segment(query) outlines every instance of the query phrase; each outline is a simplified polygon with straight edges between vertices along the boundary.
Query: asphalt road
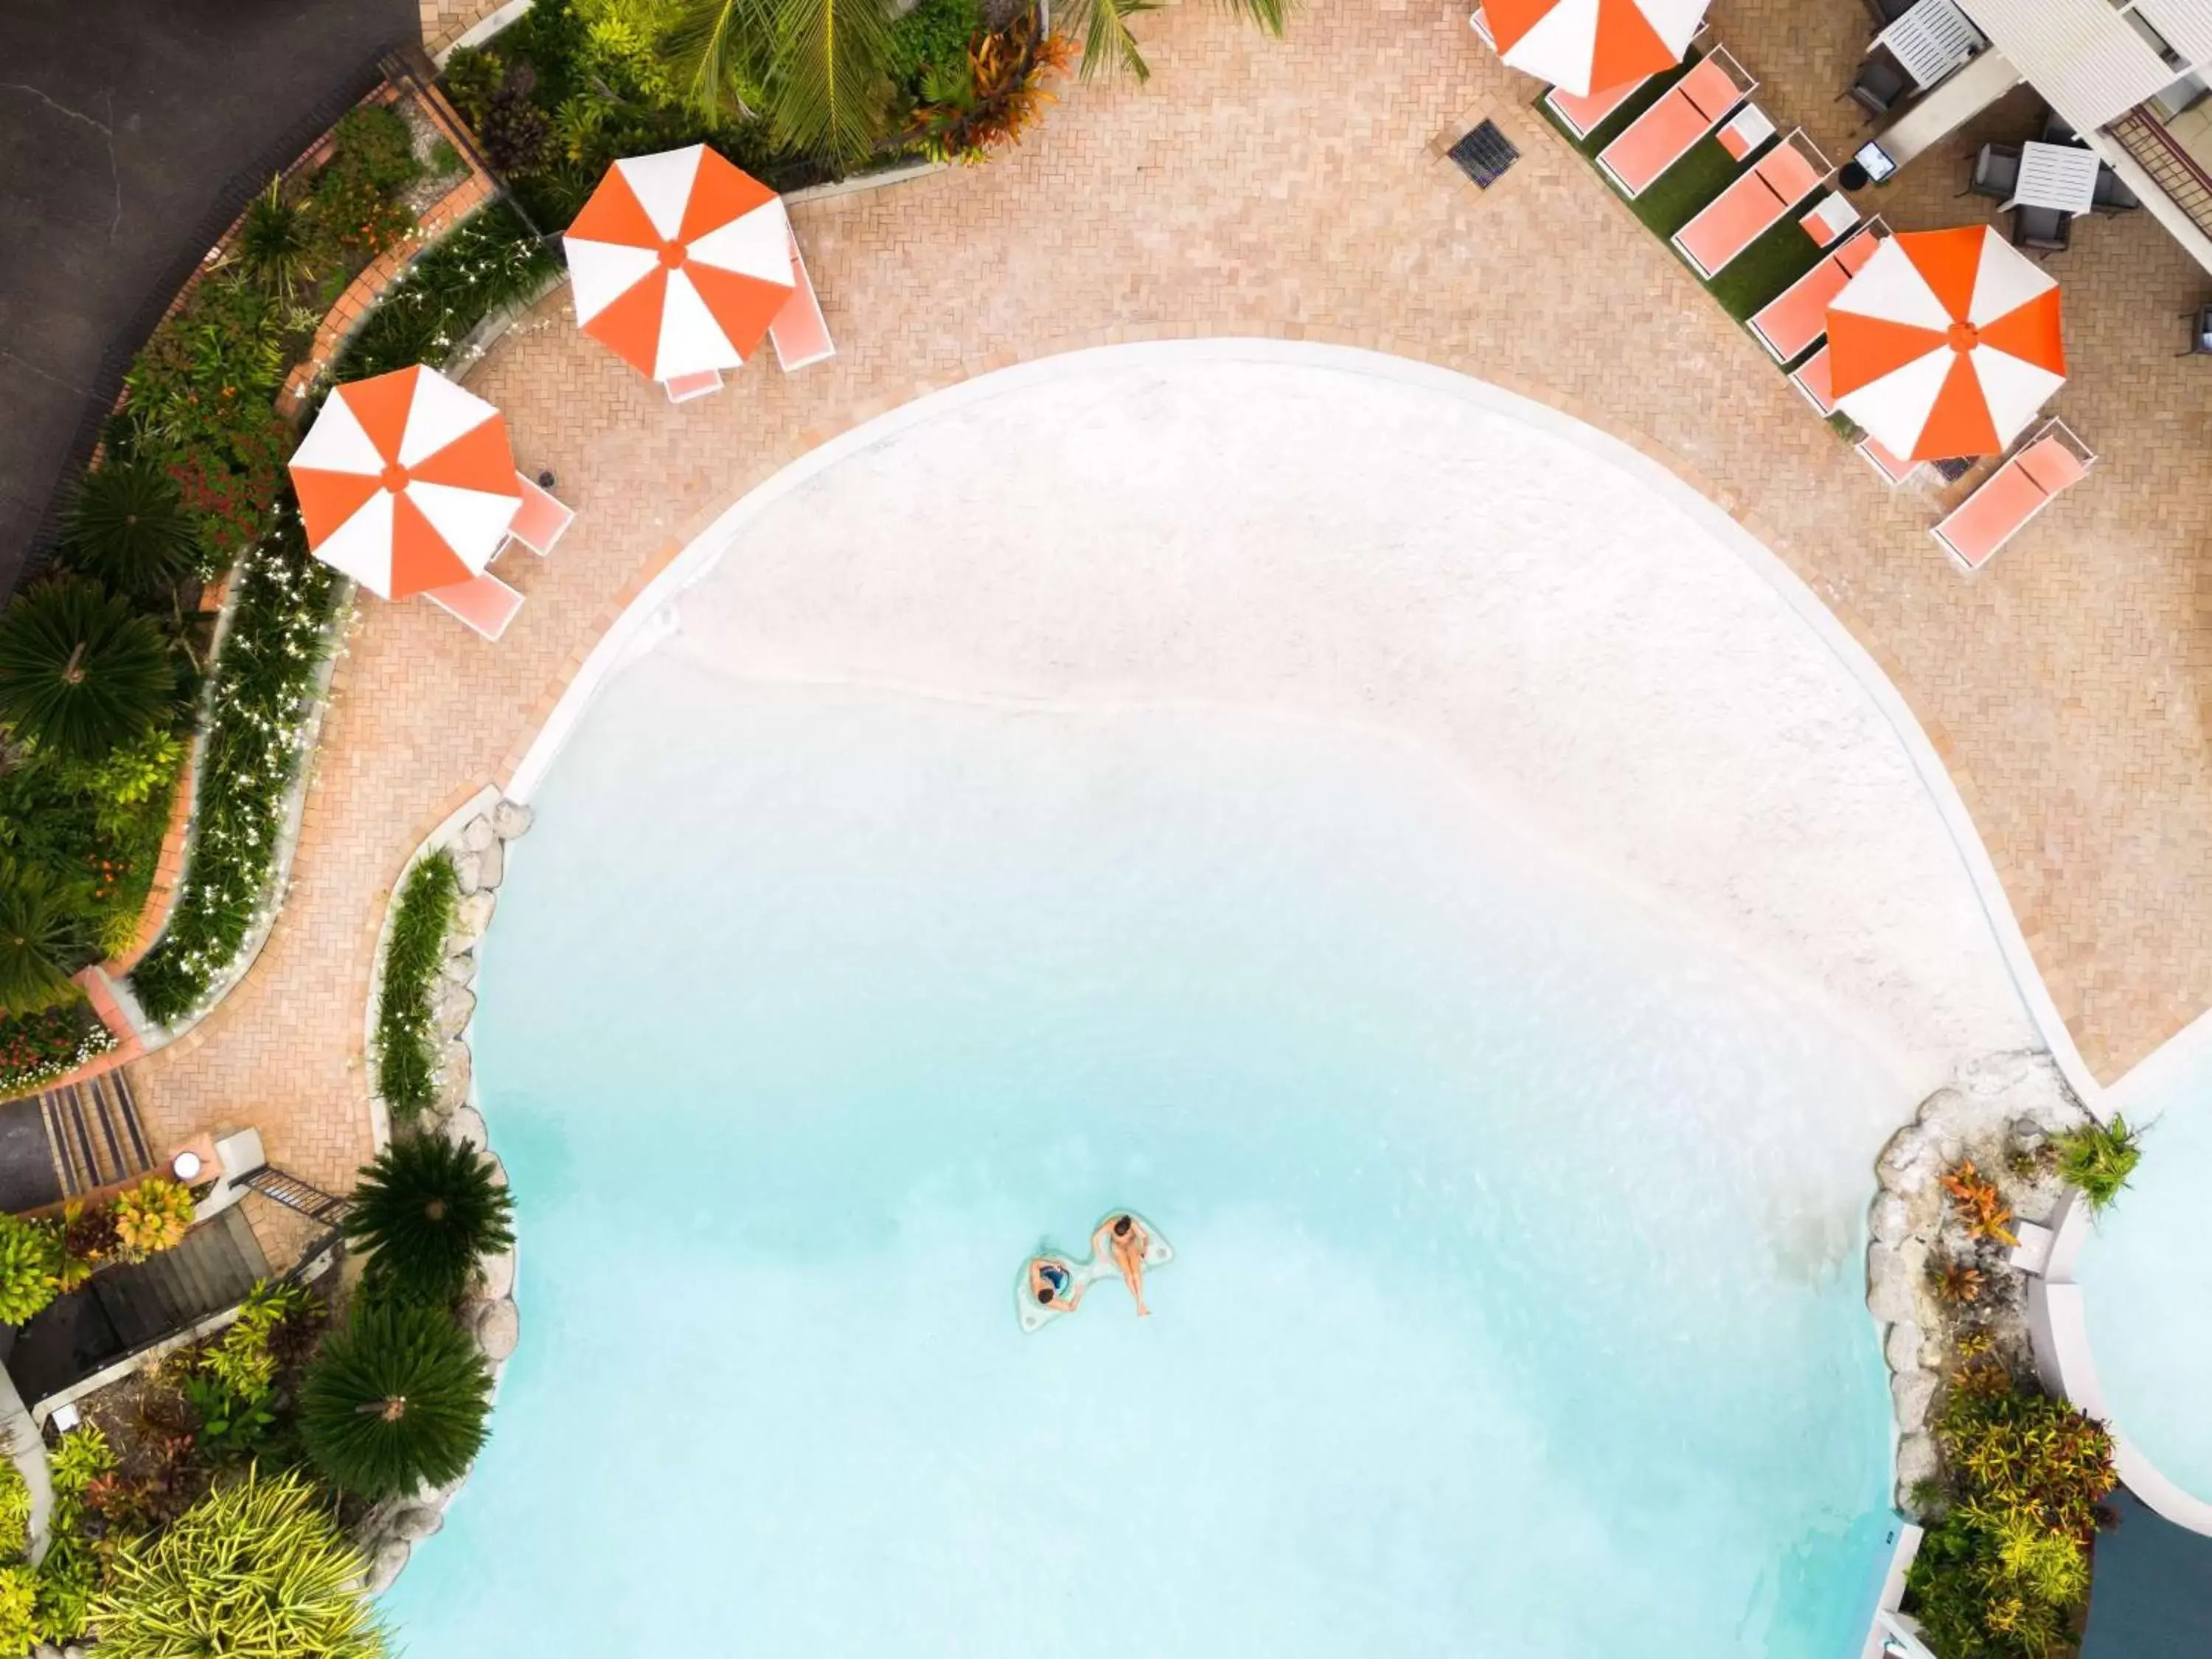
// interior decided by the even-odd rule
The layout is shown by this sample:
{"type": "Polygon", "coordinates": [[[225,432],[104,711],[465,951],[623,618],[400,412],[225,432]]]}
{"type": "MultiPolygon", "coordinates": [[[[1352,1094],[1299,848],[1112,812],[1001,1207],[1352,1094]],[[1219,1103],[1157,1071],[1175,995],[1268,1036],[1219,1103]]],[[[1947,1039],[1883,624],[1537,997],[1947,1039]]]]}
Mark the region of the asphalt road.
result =
{"type": "Polygon", "coordinates": [[[418,0],[0,0],[0,597],[9,592],[89,410],[112,398],[132,327],[166,298],[215,237],[209,226],[240,176],[278,166],[306,142],[277,150],[347,88],[381,48],[417,34],[418,0]]]}

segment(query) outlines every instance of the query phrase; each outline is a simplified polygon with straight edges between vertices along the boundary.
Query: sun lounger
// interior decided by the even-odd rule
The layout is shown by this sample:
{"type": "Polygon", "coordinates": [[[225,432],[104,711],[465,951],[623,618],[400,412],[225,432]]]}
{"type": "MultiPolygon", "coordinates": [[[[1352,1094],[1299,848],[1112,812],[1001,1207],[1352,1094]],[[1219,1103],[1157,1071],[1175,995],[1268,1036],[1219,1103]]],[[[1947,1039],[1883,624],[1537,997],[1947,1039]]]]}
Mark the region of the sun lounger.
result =
{"type": "Polygon", "coordinates": [[[522,495],[522,506],[509,527],[509,539],[540,557],[548,556],[574,520],[574,512],[523,474],[516,474],[522,495]]]}
{"type": "Polygon", "coordinates": [[[1775,136],[1776,129],[1770,117],[1755,103],[1747,103],[1715,133],[1716,140],[1733,161],[1742,162],[1775,136]]]}
{"type": "Polygon", "coordinates": [[[672,377],[664,383],[669,402],[678,404],[717,392],[722,389],[724,381],[719,371],[710,369],[694,374],[672,377]]]}
{"type": "Polygon", "coordinates": [[[1873,469],[1892,487],[1899,487],[1919,470],[1919,464],[1897,456],[1869,435],[1856,446],[1857,451],[1873,469]]]}
{"type": "Polygon", "coordinates": [[[497,641],[523,605],[523,596],[487,571],[466,581],[426,592],[423,596],[456,617],[488,641],[497,641]]]}
{"type": "Polygon", "coordinates": [[[811,278],[794,237],[790,246],[795,283],[793,294],[778,313],[769,330],[780,366],[787,374],[835,356],[835,349],[811,278]]]}
{"type": "Polygon", "coordinates": [[[1671,239],[1675,248],[1702,276],[1711,280],[1778,222],[1790,208],[1813,192],[1831,169],[1799,129],[1771,149],[1671,239]]]}
{"type": "Polygon", "coordinates": [[[1639,196],[1717,127],[1758,85],[1723,48],[1716,48],[1633,121],[1597,157],[1599,166],[1627,197],[1639,196]]]}
{"type": "Polygon", "coordinates": [[[1825,332],[1827,308],[1872,255],[1881,237],[1871,227],[1835,249],[1749,319],[1749,328],[1778,363],[1787,364],[1817,343],[1825,332]]]}
{"type": "Polygon", "coordinates": [[[2049,422],[1930,532],[1967,571],[1979,568],[2057,496],[2081,478],[2096,459],[2061,422],[2049,422]]]}
{"type": "Polygon", "coordinates": [[[1470,27],[1486,45],[1495,51],[1495,39],[1483,9],[1478,4],[1469,15],[1470,27]]]}
{"type": "Polygon", "coordinates": [[[1826,247],[1850,232],[1861,219],[1857,210],[1841,192],[1830,191],[1798,221],[1801,227],[1817,246],[1826,247]]]}
{"type": "Polygon", "coordinates": [[[1822,418],[1826,419],[1834,412],[1835,402],[1832,388],[1828,346],[1824,344],[1788,378],[1822,418]]]}
{"type": "Polygon", "coordinates": [[[1616,87],[1581,97],[1555,86],[1547,92],[1543,101],[1560,124],[1577,142],[1584,141],[1632,99],[1652,77],[1645,76],[1616,87]]]}

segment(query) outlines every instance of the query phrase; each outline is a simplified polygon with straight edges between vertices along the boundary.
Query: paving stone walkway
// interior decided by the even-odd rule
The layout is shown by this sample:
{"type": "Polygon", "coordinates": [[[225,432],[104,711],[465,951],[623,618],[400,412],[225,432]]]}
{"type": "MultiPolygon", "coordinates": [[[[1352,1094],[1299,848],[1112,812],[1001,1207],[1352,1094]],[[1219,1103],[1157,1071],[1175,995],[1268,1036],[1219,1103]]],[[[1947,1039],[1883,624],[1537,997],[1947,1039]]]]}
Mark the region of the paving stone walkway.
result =
{"type": "MultiPolygon", "coordinates": [[[[551,561],[501,563],[529,601],[505,641],[488,647],[431,607],[365,602],[338,678],[289,902],[254,974],[191,1037],[145,1062],[142,1100],[167,1135],[214,1120],[258,1121],[276,1162],[339,1186],[370,1148],[362,1037],[369,961],[388,890],[417,840],[483,782],[504,781],[560,689],[623,604],[720,508],[825,436],[931,389],[1009,363],[1091,343],[1167,337],[1255,334],[1348,343],[1443,364],[1547,400],[1656,455],[1752,526],[1835,609],[1895,678],[1954,769],[2057,1000],[2092,1067],[2112,1079],[2212,1001],[2212,775],[2203,732],[2212,630],[2203,551],[2212,503],[2203,481],[2212,383],[2203,364],[2177,362],[2182,313],[2212,286],[2144,215],[2087,224],[2053,270],[2065,283],[2075,378],[2057,404],[2105,460],[1979,576],[1962,578],[1928,538],[1937,500],[1887,488],[1807,409],[1750,339],[1526,106],[1537,88],[1496,64],[1449,6],[1324,0],[1278,45],[1193,4],[1148,17],[1149,88],[1073,88],[1032,142],[1008,161],[804,206],[797,226],[840,349],[835,361],[787,378],[764,353],[721,396],[678,408],[572,327],[558,293],[488,356],[470,383],[506,410],[526,467],[551,467],[582,517],[551,561]],[[1486,112],[1498,118],[1525,159],[1486,196],[1438,158],[1439,148],[1486,112]]],[[[1798,0],[1717,5],[1718,36],[1768,82],[1761,101],[1841,157],[1852,134],[1839,91],[1870,29],[1860,9],[1798,0]]],[[[1869,204],[1906,229],[1983,216],[1951,156],[1928,156],[1869,204]]],[[[2033,131],[2037,112],[2013,99],[1960,141],[2033,131]]]]}

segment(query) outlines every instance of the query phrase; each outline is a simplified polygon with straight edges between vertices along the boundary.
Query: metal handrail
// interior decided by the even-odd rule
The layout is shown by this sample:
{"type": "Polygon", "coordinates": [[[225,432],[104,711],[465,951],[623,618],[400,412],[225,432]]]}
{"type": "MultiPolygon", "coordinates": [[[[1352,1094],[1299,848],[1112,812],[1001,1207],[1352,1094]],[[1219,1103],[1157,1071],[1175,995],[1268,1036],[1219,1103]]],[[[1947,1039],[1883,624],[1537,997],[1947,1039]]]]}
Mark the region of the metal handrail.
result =
{"type": "Polygon", "coordinates": [[[2176,199],[2163,180],[2153,179],[2207,234],[2212,234],[2212,173],[2180,145],[2149,105],[2139,105],[2112,122],[2106,130],[2149,171],[2149,165],[2141,155],[2136,155],[2130,139],[2136,137],[2157,149],[2160,157],[2185,172],[2203,200],[2195,204],[2176,199]]]}

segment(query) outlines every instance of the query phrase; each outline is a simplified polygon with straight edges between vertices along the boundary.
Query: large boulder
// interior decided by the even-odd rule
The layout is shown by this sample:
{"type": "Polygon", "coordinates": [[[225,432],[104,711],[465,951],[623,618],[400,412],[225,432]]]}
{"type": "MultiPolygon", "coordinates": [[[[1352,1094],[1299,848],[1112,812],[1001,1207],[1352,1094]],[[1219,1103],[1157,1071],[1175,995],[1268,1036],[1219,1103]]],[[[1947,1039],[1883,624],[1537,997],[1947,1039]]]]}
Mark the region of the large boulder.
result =
{"type": "Polygon", "coordinates": [[[516,1264],[514,1252],[511,1249],[481,1257],[477,1264],[483,1295],[494,1299],[504,1299],[510,1297],[514,1287],[516,1264]]]}
{"type": "Polygon", "coordinates": [[[444,981],[440,983],[433,1000],[433,1014],[437,1029],[447,1037],[456,1037],[468,1026],[476,1006],[476,997],[467,987],[444,981]]]}
{"type": "Polygon", "coordinates": [[[503,799],[492,808],[490,820],[495,832],[501,841],[511,841],[520,837],[529,831],[534,820],[533,810],[520,803],[503,799]]]}
{"type": "Polygon", "coordinates": [[[1908,1267],[1905,1254],[1899,1248],[1876,1242],[1869,1248],[1867,1263],[1868,1281],[1867,1304],[1870,1314],[1882,1326],[1912,1321],[1917,1310],[1913,1268],[1908,1267]]]}
{"type": "Polygon", "coordinates": [[[468,1100],[472,1069],[472,1056],[467,1044],[456,1039],[447,1043],[441,1060],[435,1108],[441,1114],[450,1114],[465,1106],[468,1100]]]}
{"type": "Polygon", "coordinates": [[[496,901],[495,894],[489,890],[480,890],[461,897],[456,903],[452,933],[449,936],[449,949],[467,949],[483,935],[493,916],[496,901]]]}
{"type": "Polygon", "coordinates": [[[398,1510],[388,1522],[388,1530],[392,1536],[414,1542],[434,1534],[442,1528],[443,1516],[439,1509],[429,1505],[414,1505],[398,1510]]]}
{"type": "Polygon", "coordinates": [[[1917,1435],[1926,1425],[1927,1414],[1938,1382],[1934,1373],[1923,1370],[1894,1376],[1891,1384],[1893,1408],[1899,1430],[1906,1436],[1917,1435]]]}
{"type": "Polygon", "coordinates": [[[1922,1481],[1935,1479],[1938,1468],[1937,1452],[1933,1438],[1924,1431],[1904,1434],[1898,1445],[1896,1455],[1896,1476],[1900,1494],[1909,1495],[1912,1487],[1922,1481]]]}
{"type": "Polygon", "coordinates": [[[1918,1370],[1922,1362],[1923,1348],[1923,1334],[1917,1322],[1906,1321],[1895,1323],[1889,1328],[1884,1344],[1884,1353],[1888,1366],[1894,1373],[1909,1374],[1918,1370]]]}
{"type": "Polygon", "coordinates": [[[1893,1246],[1901,1242],[1911,1231],[1911,1218],[1905,1201],[1899,1194],[1885,1192],[1875,1201],[1869,1213],[1869,1229],[1875,1241],[1893,1246]]]}
{"type": "Polygon", "coordinates": [[[458,892],[464,896],[473,896],[488,884],[482,878],[483,854],[477,852],[464,852],[456,854],[452,860],[458,892]]]}
{"type": "Polygon", "coordinates": [[[448,1139],[482,1150],[488,1146],[488,1133],[481,1114],[473,1108],[463,1106],[453,1112],[444,1125],[444,1131],[448,1139]]]}
{"type": "Polygon", "coordinates": [[[491,817],[485,815],[479,815],[464,826],[456,839],[456,846],[460,853],[478,853],[491,845],[497,837],[496,828],[491,817]]]}
{"type": "Polygon", "coordinates": [[[411,1547],[405,1540],[395,1537],[387,1539],[378,1547],[371,1560],[366,1586],[368,1594],[380,1595],[391,1587],[406,1565],[411,1553],[411,1547]]]}
{"type": "Polygon", "coordinates": [[[483,1303],[474,1319],[473,1330],[477,1346],[488,1359],[499,1364],[512,1356],[518,1344],[520,1328],[519,1310],[511,1300],[501,1298],[483,1303]]]}
{"type": "Polygon", "coordinates": [[[480,888],[488,890],[498,887],[504,878],[504,856],[502,844],[495,841],[475,856],[478,862],[477,881],[480,888]]]}

